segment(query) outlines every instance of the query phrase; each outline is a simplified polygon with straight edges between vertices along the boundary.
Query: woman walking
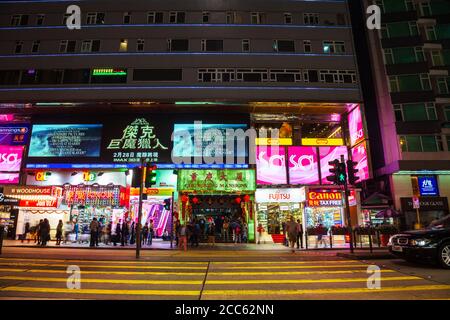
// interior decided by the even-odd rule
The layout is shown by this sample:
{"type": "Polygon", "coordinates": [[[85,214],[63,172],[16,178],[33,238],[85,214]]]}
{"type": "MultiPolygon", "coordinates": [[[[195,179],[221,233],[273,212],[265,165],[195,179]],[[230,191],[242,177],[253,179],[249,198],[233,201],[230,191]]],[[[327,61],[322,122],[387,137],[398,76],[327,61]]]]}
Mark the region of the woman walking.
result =
{"type": "Polygon", "coordinates": [[[60,245],[61,243],[63,232],[63,224],[62,220],[59,220],[56,230],[56,245],[60,245]]]}
{"type": "Polygon", "coordinates": [[[41,225],[40,223],[40,230],[41,246],[46,246],[48,241],[50,240],[50,225],[48,219],[44,219],[42,223],[41,225]]]}
{"type": "Polygon", "coordinates": [[[179,231],[179,244],[180,248],[184,248],[184,251],[187,251],[187,229],[185,223],[184,224],[180,226],[179,231]]]}

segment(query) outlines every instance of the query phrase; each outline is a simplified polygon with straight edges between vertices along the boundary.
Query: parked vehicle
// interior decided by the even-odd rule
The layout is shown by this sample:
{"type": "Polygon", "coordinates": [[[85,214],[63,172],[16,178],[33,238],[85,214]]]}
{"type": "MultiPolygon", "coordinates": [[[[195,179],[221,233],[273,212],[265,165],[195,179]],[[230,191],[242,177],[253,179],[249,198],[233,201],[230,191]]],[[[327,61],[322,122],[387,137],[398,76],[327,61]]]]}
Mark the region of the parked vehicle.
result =
{"type": "Polygon", "coordinates": [[[434,221],[426,228],[421,230],[409,231],[394,235],[390,239],[388,245],[389,251],[394,255],[409,261],[419,261],[437,263],[445,268],[450,269],[450,214],[440,219],[434,221]]]}

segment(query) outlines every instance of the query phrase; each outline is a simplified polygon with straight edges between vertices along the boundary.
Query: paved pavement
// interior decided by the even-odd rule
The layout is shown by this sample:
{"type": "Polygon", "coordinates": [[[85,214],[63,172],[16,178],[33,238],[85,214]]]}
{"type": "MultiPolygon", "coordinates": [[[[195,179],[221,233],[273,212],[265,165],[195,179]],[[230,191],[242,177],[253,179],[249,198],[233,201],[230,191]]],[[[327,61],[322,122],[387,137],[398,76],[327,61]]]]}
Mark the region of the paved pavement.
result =
{"type": "Polygon", "coordinates": [[[0,259],[0,299],[184,299],[189,300],[230,299],[255,299],[259,300],[292,299],[450,299],[449,271],[432,267],[400,265],[398,260],[364,261],[352,260],[336,257],[336,252],[326,251],[312,251],[291,253],[285,250],[271,251],[239,250],[194,250],[186,252],[167,250],[144,251],[140,260],[135,260],[133,252],[128,250],[99,250],[35,248],[5,248],[0,259]],[[380,277],[381,289],[367,289],[367,268],[369,264],[376,264],[381,267],[380,277]],[[78,266],[81,271],[81,289],[69,289],[66,282],[73,283],[66,269],[72,265],[78,266]],[[430,279],[425,276],[431,271],[434,276],[430,279]],[[407,273],[415,268],[414,274],[407,273]]]}

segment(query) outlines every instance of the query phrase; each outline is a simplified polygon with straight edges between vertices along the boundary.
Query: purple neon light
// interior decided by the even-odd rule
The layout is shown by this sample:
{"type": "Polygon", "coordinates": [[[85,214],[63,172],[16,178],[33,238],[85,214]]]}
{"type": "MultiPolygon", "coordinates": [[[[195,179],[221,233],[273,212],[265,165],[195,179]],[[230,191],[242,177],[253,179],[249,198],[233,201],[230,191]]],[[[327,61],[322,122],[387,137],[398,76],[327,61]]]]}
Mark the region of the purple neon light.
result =
{"type": "Polygon", "coordinates": [[[257,178],[257,184],[263,185],[280,184],[286,184],[287,182],[286,166],[285,155],[285,148],[278,146],[258,146],[256,149],[256,156],[257,178]]]}
{"type": "Polygon", "coordinates": [[[318,165],[318,160],[317,151],[316,147],[289,147],[288,150],[289,172],[290,180],[290,184],[308,185],[311,184],[319,184],[318,165]]]}

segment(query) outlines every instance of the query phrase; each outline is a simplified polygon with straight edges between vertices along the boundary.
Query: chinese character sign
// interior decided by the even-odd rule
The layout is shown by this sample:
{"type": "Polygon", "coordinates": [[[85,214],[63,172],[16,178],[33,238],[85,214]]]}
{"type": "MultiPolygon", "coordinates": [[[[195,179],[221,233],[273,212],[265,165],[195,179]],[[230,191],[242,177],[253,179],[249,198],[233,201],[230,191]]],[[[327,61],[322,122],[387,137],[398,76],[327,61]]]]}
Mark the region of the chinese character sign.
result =
{"type": "Polygon", "coordinates": [[[234,192],[238,191],[243,192],[256,190],[255,176],[253,170],[213,170],[180,170],[178,173],[178,191],[186,191],[191,190],[199,192],[215,192],[219,191],[226,192],[234,192]]]}
{"type": "Polygon", "coordinates": [[[435,176],[418,176],[418,181],[420,193],[421,196],[439,196],[438,182],[435,176]]]}
{"type": "Polygon", "coordinates": [[[166,154],[170,153],[169,144],[170,135],[160,135],[157,128],[155,127],[155,123],[165,123],[160,120],[152,122],[144,118],[139,118],[134,120],[123,126],[117,126],[117,123],[110,123],[109,125],[114,127],[112,131],[114,135],[112,138],[108,138],[106,149],[111,156],[114,163],[138,163],[142,159],[148,162],[158,163],[167,158],[166,154]],[[117,132],[117,128],[121,128],[121,132],[117,132]],[[163,153],[165,157],[161,157],[163,153]]]}

